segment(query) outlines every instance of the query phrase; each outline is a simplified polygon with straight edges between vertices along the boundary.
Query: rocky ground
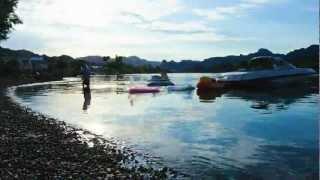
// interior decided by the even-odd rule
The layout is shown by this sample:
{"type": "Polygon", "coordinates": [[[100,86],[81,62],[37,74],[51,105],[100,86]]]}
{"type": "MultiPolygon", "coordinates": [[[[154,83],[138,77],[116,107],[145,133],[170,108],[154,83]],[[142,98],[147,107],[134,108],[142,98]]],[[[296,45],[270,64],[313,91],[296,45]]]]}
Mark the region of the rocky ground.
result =
{"type": "Polygon", "coordinates": [[[12,102],[10,98],[5,95],[4,88],[9,85],[22,83],[15,81],[9,81],[7,82],[1,81],[0,86],[0,179],[167,179],[169,172],[167,168],[156,170],[138,165],[129,167],[122,164],[135,161],[135,154],[127,150],[119,150],[116,145],[111,142],[82,130],[71,127],[63,122],[35,113],[12,102]],[[85,140],[82,134],[90,134],[91,139],[85,140]]]}

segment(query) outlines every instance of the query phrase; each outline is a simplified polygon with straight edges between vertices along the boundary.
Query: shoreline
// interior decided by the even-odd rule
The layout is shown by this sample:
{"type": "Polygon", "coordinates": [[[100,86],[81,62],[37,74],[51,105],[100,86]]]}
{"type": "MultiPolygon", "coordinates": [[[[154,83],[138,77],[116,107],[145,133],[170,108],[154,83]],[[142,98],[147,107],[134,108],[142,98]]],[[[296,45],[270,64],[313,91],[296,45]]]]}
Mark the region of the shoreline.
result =
{"type": "Polygon", "coordinates": [[[12,100],[6,93],[7,88],[13,86],[36,82],[31,80],[21,81],[10,80],[5,83],[1,82],[0,87],[0,117],[1,121],[0,130],[0,138],[2,143],[0,145],[0,177],[7,179],[36,178],[36,179],[51,178],[74,179],[75,178],[106,179],[166,179],[170,176],[175,176],[173,171],[165,167],[158,170],[148,167],[140,165],[135,158],[135,154],[127,148],[119,149],[115,143],[101,137],[83,129],[75,128],[62,121],[34,112],[31,109],[21,106],[12,100]],[[130,165],[130,167],[124,164],[130,165]]]}

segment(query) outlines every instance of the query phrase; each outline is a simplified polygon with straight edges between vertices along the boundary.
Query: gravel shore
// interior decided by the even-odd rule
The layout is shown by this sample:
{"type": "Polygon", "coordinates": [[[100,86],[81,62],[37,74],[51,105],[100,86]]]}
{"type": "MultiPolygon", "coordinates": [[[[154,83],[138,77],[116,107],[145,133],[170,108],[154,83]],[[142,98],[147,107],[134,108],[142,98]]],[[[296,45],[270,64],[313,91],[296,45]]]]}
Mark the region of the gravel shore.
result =
{"type": "Polygon", "coordinates": [[[21,107],[13,102],[5,93],[5,86],[22,83],[12,82],[0,85],[0,175],[1,179],[168,179],[169,170],[166,167],[159,170],[152,169],[151,167],[144,167],[139,165],[125,166],[123,164],[135,162],[135,155],[128,149],[119,150],[115,144],[88,132],[83,130],[74,128],[61,121],[47,117],[43,115],[34,113],[29,109],[21,107]],[[85,140],[83,134],[89,134],[91,138],[85,140]]]}

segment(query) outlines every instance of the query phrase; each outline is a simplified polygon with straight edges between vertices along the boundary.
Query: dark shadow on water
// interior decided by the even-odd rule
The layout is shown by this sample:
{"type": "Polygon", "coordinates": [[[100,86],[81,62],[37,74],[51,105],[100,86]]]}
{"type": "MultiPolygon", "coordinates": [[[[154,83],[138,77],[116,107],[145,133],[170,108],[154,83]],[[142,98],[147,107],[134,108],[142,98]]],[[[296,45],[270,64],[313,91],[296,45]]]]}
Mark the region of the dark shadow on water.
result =
{"type": "Polygon", "coordinates": [[[213,165],[209,167],[203,168],[203,166],[197,166],[197,164],[193,164],[193,170],[196,169],[197,174],[189,175],[191,179],[212,179],[227,180],[231,179],[242,180],[298,180],[314,180],[318,179],[319,175],[319,171],[318,170],[319,166],[318,161],[319,156],[316,149],[310,148],[304,148],[282,145],[267,145],[263,146],[260,146],[258,150],[259,153],[253,155],[250,159],[255,159],[259,161],[257,163],[239,168],[224,169],[213,165]]]}
{"type": "Polygon", "coordinates": [[[47,84],[45,85],[41,85],[27,86],[17,87],[15,91],[15,94],[18,96],[27,97],[31,97],[36,95],[40,95],[44,94],[48,92],[48,89],[52,89],[52,85],[51,84],[47,84]]]}
{"type": "Polygon", "coordinates": [[[312,148],[304,148],[282,145],[277,146],[273,145],[260,146],[259,151],[260,153],[252,157],[252,159],[264,159],[264,161],[254,165],[247,166],[245,167],[246,171],[252,174],[258,175],[264,179],[287,180],[304,179],[308,180],[319,179],[319,164],[318,162],[319,156],[316,149],[312,148]]]}
{"type": "Polygon", "coordinates": [[[211,102],[215,102],[216,98],[218,98],[222,96],[223,95],[229,91],[227,90],[222,89],[210,90],[202,91],[198,89],[197,90],[197,94],[199,98],[200,102],[210,103],[211,102]]]}

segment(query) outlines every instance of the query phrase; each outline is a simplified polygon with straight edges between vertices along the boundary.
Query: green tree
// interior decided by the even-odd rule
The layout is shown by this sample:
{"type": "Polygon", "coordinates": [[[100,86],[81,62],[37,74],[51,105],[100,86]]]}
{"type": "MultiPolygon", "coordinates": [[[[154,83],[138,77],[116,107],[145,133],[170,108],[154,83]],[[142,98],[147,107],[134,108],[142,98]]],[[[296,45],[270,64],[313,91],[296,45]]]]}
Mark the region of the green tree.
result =
{"type": "Polygon", "coordinates": [[[124,57],[120,56],[116,56],[115,58],[115,62],[120,66],[123,65],[123,61],[124,57]]]}
{"type": "Polygon", "coordinates": [[[111,59],[110,56],[105,56],[104,58],[103,56],[103,61],[107,62],[111,59]]]}
{"type": "Polygon", "coordinates": [[[9,75],[18,76],[20,74],[19,63],[16,59],[12,59],[14,60],[10,60],[5,63],[4,72],[5,76],[11,76],[9,75]]]}
{"type": "Polygon", "coordinates": [[[5,64],[6,66],[4,59],[3,60],[0,56],[0,77],[3,76],[4,76],[5,72],[5,64]]]}
{"type": "Polygon", "coordinates": [[[8,35],[11,31],[13,27],[13,25],[17,24],[21,24],[22,22],[15,12],[15,10],[17,6],[18,0],[0,0],[0,41],[8,39],[8,35]]]}

